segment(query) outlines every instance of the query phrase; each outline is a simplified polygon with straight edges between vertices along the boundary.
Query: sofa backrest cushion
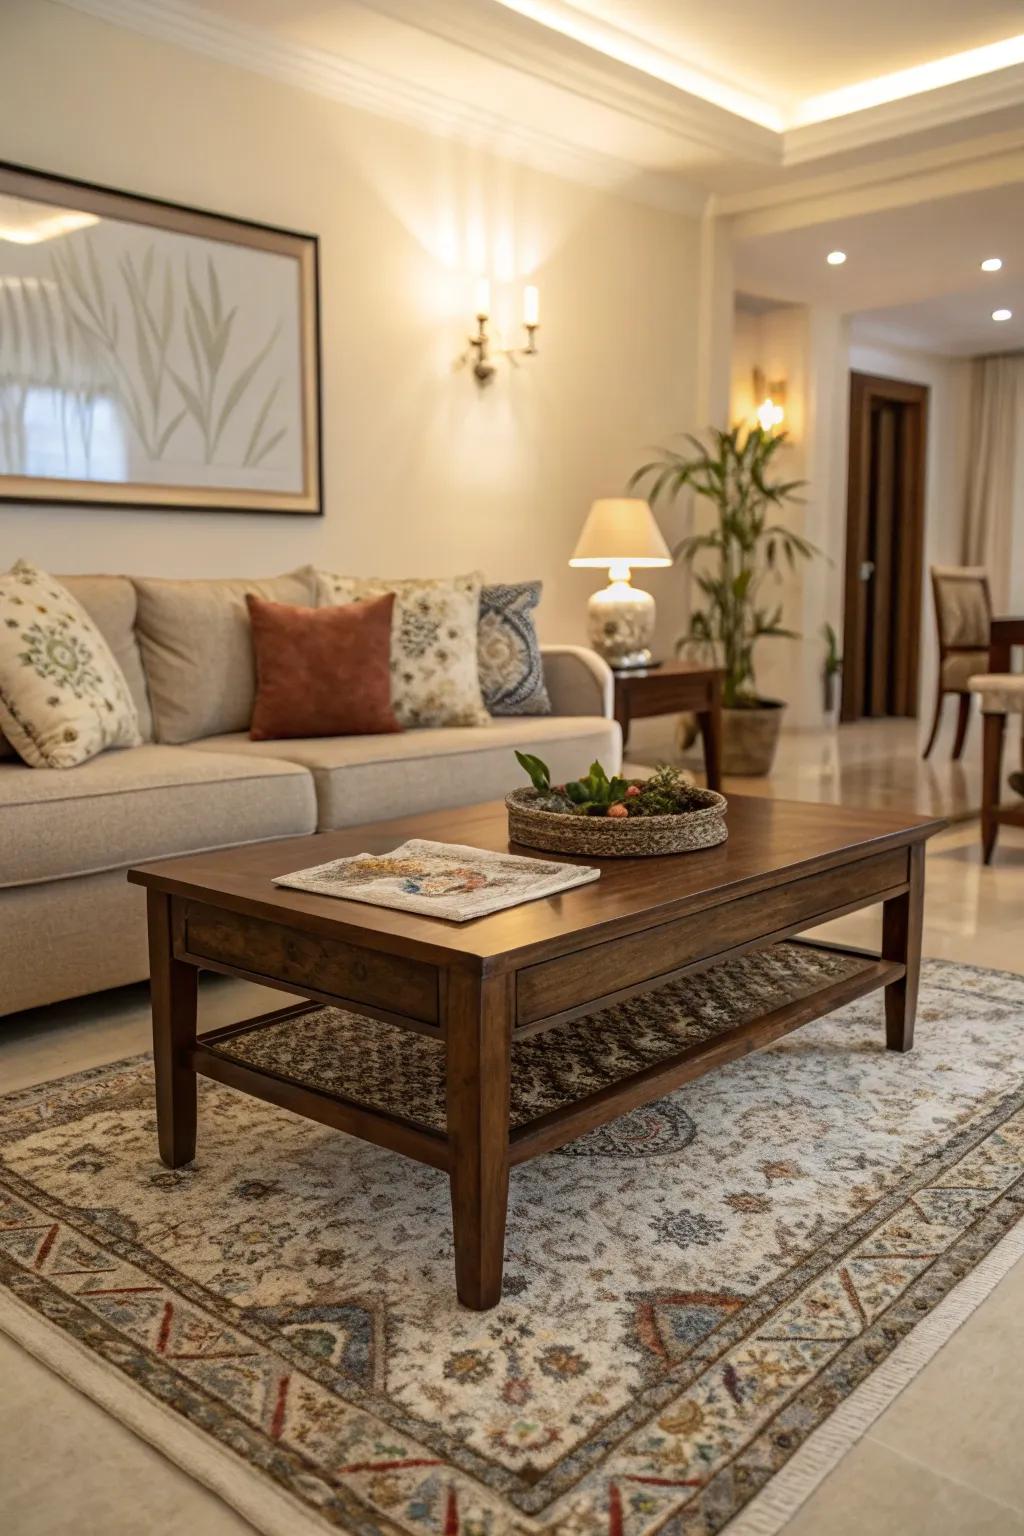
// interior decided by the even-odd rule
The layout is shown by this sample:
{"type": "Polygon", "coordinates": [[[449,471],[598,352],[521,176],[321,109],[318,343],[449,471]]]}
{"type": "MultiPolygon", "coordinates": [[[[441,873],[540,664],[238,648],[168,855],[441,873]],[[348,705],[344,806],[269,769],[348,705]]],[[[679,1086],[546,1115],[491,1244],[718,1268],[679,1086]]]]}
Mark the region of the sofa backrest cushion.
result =
{"type": "MultiPolygon", "coordinates": [[[[153,723],[142,660],[135,629],[136,615],[136,593],[131,580],[127,576],[109,575],[75,575],[56,578],[79,602],[103,636],[124,676],[137,712],[140,735],[144,741],[153,741],[153,723]]],[[[17,755],[0,732],[0,759],[17,755]]]]}
{"type": "Polygon", "coordinates": [[[129,577],[110,575],[76,575],[57,577],[84,608],[103,635],[124,675],[138,715],[140,733],[144,741],[153,741],[153,722],[145,676],[136,630],[137,601],[134,587],[129,577]]]}
{"type": "Polygon", "coordinates": [[[137,631],[149,692],[156,741],[177,745],[217,734],[249,730],[255,695],[255,673],[250,622],[245,599],[248,593],[278,603],[315,606],[315,589],[311,567],[271,579],[183,580],[133,578],[138,604],[137,631]]]}

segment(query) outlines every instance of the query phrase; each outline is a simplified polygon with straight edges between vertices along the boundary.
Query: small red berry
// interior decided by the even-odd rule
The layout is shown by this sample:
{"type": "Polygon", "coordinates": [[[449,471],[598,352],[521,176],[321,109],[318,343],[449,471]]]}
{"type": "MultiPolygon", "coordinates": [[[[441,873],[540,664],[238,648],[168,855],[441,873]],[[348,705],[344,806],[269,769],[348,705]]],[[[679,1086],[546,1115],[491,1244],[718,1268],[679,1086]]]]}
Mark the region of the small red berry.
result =
{"type": "Polygon", "coordinates": [[[641,786],[634,784],[630,784],[627,788],[625,792],[627,798],[636,798],[642,793],[641,786]]]}
{"type": "Polygon", "coordinates": [[[607,817],[619,819],[628,816],[628,811],[625,805],[620,802],[609,805],[606,813],[607,817]]]}

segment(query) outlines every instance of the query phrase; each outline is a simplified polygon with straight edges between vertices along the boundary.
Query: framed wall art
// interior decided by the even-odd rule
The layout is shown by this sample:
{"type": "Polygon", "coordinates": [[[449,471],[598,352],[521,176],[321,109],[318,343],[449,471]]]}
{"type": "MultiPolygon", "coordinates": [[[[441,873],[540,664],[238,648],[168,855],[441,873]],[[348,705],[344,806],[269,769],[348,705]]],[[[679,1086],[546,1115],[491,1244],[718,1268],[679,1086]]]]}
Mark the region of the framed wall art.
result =
{"type": "Polygon", "coordinates": [[[93,504],[116,507],[317,514],[322,511],[317,238],[0,164],[0,498],[7,502],[93,504]]]}

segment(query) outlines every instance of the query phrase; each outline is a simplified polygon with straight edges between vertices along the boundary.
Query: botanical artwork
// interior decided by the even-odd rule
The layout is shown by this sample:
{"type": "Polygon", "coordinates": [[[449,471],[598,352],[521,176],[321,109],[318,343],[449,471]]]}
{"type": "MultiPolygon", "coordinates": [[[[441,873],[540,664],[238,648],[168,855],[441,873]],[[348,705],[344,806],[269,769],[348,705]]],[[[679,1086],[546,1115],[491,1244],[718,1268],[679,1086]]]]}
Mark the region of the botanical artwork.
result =
{"type": "MultiPolygon", "coordinates": [[[[169,1455],[184,1424],[216,1483],[260,1532],[378,1536],[717,1536],[730,1526],[773,1536],[826,1468],[941,1340],[947,1296],[962,1316],[993,1281],[977,1268],[991,1253],[997,1270],[1024,1207],[1024,978],[933,961],[924,963],[915,1050],[903,1056],[885,1050],[883,1000],[875,993],[512,1172],[503,1298],[486,1314],[461,1307],[455,1294],[449,1186],[444,1172],[201,1078],[196,1162],[172,1171],[158,1160],[150,1058],[108,1064],[0,1098],[0,1321],[15,1338],[46,1342],[46,1360],[169,1455]],[[908,1339],[909,1367],[892,1355],[908,1339]]],[[[512,1119],[594,1090],[609,1072],[642,1071],[662,1035],[697,1042],[821,983],[820,965],[840,970],[850,959],[783,944],[513,1044],[512,1119]]],[[[225,1042],[243,1060],[349,1090],[356,1074],[379,1104],[444,1124],[444,1042],[327,1008],[225,1042]]]]}
{"type": "Polygon", "coordinates": [[[385,855],[364,854],[336,860],[274,879],[274,884],[360,902],[462,921],[560,892],[597,879],[600,870],[512,855],[504,855],[460,845],[413,839],[385,855]]]}
{"type": "Polygon", "coordinates": [[[257,230],[197,214],[194,234],[180,209],[160,218],[161,206],[126,197],[124,218],[62,208],[4,192],[10,173],[0,173],[0,490],[12,499],[89,500],[281,510],[317,510],[315,378],[315,270],[307,258],[314,242],[257,230]]]}

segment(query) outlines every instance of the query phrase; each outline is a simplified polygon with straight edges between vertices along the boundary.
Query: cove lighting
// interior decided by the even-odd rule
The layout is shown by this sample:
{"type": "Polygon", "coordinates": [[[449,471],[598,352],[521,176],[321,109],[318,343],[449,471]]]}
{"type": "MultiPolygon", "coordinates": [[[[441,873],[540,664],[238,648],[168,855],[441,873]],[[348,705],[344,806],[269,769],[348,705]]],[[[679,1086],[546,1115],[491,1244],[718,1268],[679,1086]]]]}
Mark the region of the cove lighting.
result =
{"type": "Polygon", "coordinates": [[[826,260],[829,265],[834,266],[839,266],[845,263],[847,259],[846,253],[840,250],[834,250],[827,254],[826,260]]]}
{"type": "Polygon", "coordinates": [[[669,85],[777,133],[822,122],[883,105],[1024,63],[1024,33],[985,45],[799,100],[774,100],[754,94],[737,83],[690,64],[619,27],[589,16],[576,0],[498,0],[507,9],[669,85]]]}
{"type": "Polygon", "coordinates": [[[786,126],[797,127],[821,122],[983,76],[1024,62],[1024,33],[994,43],[962,52],[804,99],[797,106],[786,126]]]}
{"type": "Polygon", "coordinates": [[[1003,263],[1001,258],[995,257],[990,257],[982,261],[980,265],[983,272],[996,272],[1002,269],[1003,263]]]}
{"type": "Polygon", "coordinates": [[[992,319],[996,322],[1003,322],[1011,320],[1013,315],[1012,310],[1005,308],[1000,308],[992,311],[992,319]]]}

